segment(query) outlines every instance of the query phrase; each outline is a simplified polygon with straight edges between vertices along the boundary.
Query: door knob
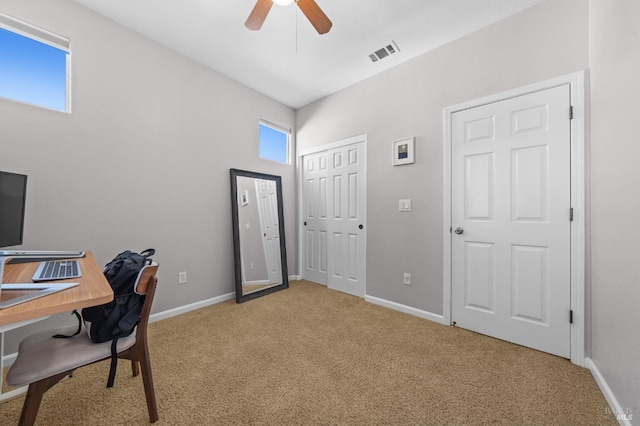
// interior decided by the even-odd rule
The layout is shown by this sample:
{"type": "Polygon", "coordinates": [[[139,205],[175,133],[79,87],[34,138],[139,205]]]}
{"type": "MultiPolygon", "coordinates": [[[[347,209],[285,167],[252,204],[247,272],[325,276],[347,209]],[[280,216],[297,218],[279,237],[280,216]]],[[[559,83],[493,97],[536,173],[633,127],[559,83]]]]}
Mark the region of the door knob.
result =
{"type": "Polygon", "coordinates": [[[454,231],[455,233],[459,235],[463,234],[464,230],[462,227],[457,227],[454,231]]]}
{"type": "Polygon", "coordinates": [[[305,220],[304,225],[305,226],[307,226],[307,222],[305,220]]]}
{"type": "Polygon", "coordinates": [[[364,227],[361,223],[359,226],[359,229],[363,229],[364,227]]]}

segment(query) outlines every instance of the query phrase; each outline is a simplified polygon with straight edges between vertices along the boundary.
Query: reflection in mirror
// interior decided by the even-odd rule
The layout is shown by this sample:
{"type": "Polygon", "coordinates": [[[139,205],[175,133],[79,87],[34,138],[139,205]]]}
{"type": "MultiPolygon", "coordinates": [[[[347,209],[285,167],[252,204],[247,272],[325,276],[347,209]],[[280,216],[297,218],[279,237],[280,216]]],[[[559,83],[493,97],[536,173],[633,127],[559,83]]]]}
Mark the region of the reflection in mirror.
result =
{"type": "Polygon", "coordinates": [[[234,244],[236,290],[236,302],[240,303],[288,287],[283,212],[281,176],[231,169],[231,191],[234,244]]]}

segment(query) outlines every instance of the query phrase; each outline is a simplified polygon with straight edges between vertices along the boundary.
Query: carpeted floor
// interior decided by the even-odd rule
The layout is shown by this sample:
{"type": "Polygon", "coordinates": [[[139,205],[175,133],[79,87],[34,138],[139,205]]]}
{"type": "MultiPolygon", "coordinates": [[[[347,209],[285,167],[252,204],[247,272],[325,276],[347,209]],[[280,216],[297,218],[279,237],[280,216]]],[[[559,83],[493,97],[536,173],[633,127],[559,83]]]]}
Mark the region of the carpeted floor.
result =
{"type": "MultiPolygon", "coordinates": [[[[358,425],[529,424],[586,425],[617,424],[607,412],[607,405],[588,370],[575,366],[567,360],[463,330],[442,325],[383,308],[310,282],[291,282],[292,288],[238,305],[230,301],[150,324],[150,344],[160,419],[156,425],[358,425]]],[[[146,425],[148,420],[141,378],[131,378],[130,364],[120,361],[114,389],[105,389],[108,362],[77,370],[72,379],[66,379],[45,394],[36,425],[146,425]]],[[[23,397],[0,404],[0,425],[17,425],[23,397]]]]}

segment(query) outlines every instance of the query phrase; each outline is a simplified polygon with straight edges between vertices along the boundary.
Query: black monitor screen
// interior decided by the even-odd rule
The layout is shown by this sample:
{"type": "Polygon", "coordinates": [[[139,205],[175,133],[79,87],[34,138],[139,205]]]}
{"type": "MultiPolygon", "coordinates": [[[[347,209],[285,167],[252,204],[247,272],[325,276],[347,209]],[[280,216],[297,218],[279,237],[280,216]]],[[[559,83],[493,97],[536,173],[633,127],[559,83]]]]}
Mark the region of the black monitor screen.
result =
{"type": "Polygon", "coordinates": [[[0,247],[6,247],[22,244],[23,234],[26,191],[27,176],[24,175],[0,171],[0,247]]]}

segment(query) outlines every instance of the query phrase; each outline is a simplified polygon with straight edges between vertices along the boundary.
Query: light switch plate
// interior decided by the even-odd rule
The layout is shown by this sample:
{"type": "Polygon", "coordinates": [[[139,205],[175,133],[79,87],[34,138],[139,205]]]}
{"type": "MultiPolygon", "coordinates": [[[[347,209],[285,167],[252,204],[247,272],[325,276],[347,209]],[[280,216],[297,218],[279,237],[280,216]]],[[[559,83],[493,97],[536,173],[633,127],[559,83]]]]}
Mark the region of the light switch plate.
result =
{"type": "Polygon", "coordinates": [[[399,211],[406,212],[408,212],[412,210],[411,203],[411,199],[402,199],[404,200],[399,200],[399,211]]]}

